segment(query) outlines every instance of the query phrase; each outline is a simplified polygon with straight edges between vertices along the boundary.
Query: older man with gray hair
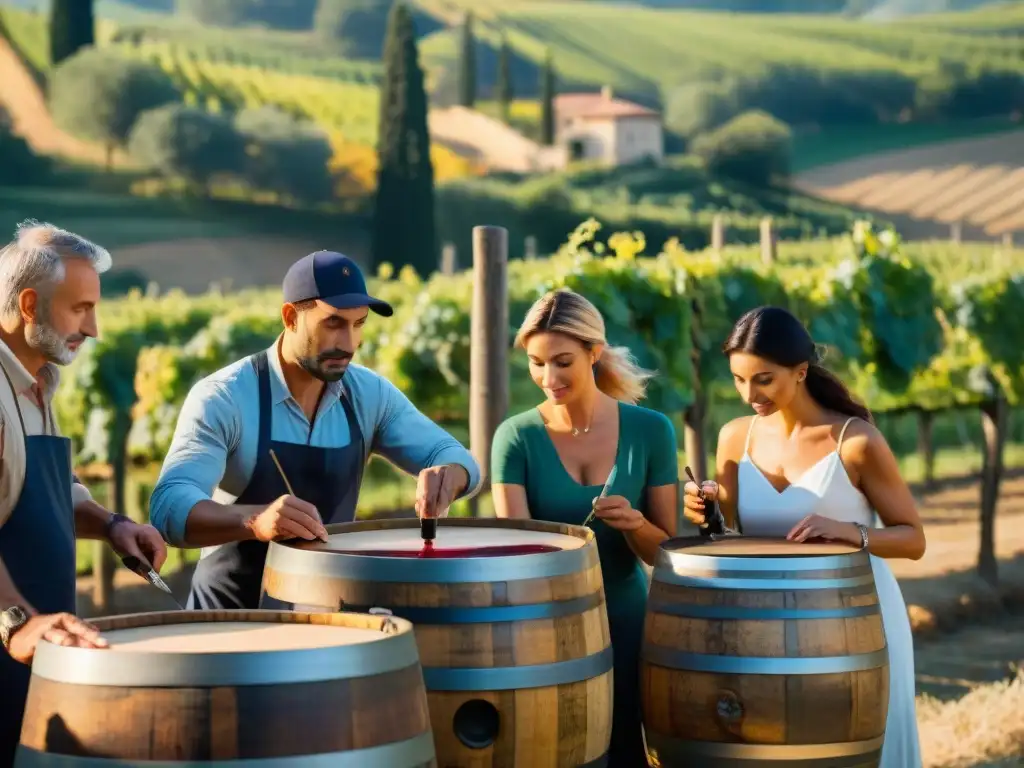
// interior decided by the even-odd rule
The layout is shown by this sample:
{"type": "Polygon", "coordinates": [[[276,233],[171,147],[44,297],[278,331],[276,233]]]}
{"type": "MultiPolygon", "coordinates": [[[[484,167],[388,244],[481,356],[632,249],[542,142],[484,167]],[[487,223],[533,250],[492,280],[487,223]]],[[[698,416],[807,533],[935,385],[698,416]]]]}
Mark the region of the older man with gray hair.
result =
{"type": "Polygon", "coordinates": [[[95,648],[107,645],[92,626],[76,618],[76,538],[106,539],[122,555],[135,555],[159,570],[166,557],[166,547],[156,529],[110,513],[92,500],[86,488],[73,476],[69,440],[59,434],[50,403],[59,381],[58,366],[69,364],[86,338],[97,336],[96,306],[100,298],[100,274],[111,267],[109,252],[72,232],[30,221],[19,226],[14,240],[0,251],[0,522],[0,729],[0,765],[12,765],[19,738],[33,655],[38,641],[95,648]]]}

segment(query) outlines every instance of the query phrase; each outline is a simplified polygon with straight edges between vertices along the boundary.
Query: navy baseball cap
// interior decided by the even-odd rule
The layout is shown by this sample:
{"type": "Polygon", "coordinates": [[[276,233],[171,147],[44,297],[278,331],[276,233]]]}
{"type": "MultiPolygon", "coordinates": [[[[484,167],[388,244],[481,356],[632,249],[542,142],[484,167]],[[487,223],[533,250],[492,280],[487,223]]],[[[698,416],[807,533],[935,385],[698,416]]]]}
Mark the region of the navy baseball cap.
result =
{"type": "Polygon", "coordinates": [[[393,313],[393,307],[385,301],[368,295],[364,277],[357,264],[350,258],[339,253],[328,251],[317,251],[302,258],[290,267],[283,280],[283,298],[286,303],[296,303],[309,300],[319,300],[337,309],[346,309],[367,306],[378,314],[389,318],[393,313]]]}

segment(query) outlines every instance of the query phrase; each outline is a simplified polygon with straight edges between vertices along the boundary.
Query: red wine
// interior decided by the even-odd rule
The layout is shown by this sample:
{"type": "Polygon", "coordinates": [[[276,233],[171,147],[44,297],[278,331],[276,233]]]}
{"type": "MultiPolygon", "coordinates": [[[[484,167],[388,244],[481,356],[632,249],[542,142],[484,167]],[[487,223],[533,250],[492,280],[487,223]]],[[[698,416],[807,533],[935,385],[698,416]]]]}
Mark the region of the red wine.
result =
{"type": "Polygon", "coordinates": [[[550,553],[561,551],[558,547],[546,545],[504,545],[473,547],[456,547],[440,548],[427,541],[420,550],[386,549],[376,550],[326,550],[332,553],[376,557],[417,558],[436,558],[440,559],[461,558],[495,557],[550,553]]]}

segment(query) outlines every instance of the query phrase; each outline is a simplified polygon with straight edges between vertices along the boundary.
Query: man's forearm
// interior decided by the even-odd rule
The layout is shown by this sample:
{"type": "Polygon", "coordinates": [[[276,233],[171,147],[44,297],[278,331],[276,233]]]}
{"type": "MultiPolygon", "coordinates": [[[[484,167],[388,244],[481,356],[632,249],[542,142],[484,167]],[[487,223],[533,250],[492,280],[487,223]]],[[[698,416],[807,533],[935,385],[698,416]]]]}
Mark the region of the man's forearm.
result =
{"type": "Polygon", "coordinates": [[[190,510],[185,525],[185,539],[184,546],[193,548],[219,545],[239,541],[253,540],[255,536],[248,524],[253,517],[265,508],[261,505],[226,505],[210,500],[197,502],[190,510]]]}
{"type": "Polygon", "coordinates": [[[81,539],[107,540],[107,525],[111,518],[111,512],[94,501],[90,500],[79,503],[75,506],[74,513],[76,538],[81,539]]]}
{"type": "Polygon", "coordinates": [[[31,615],[36,612],[33,606],[29,605],[17,588],[12,579],[1,558],[0,561],[0,612],[16,605],[21,607],[31,615]]]}

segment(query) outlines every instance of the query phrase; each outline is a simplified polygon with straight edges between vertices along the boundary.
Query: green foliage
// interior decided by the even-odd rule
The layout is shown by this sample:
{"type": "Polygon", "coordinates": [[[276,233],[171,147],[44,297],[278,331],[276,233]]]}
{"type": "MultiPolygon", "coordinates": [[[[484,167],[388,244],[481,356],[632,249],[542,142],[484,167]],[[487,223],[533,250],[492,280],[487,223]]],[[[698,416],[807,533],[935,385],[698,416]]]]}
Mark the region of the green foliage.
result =
{"type": "Polygon", "coordinates": [[[319,0],[314,21],[314,30],[319,38],[340,54],[354,58],[377,60],[382,56],[388,16],[391,4],[390,0],[319,0]]]}
{"type": "Polygon", "coordinates": [[[459,253],[469,254],[471,228],[482,221],[509,229],[512,253],[518,256],[525,237],[534,236],[542,253],[556,250],[580,220],[593,215],[615,230],[641,230],[655,249],[674,236],[689,250],[707,248],[714,216],[725,216],[729,243],[757,243],[761,219],[772,215],[780,239],[797,240],[848,232],[856,217],[848,208],[799,195],[785,188],[757,188],[728,179],[715,179],[693,158],[671,159],[662,164],[642,163],[622,168],[582,164],[572,170],[535,177],[464,179],[443,182],[437,188],[438,224],[441,242],[455,242],[459,253]]]}
{"type": "Polygon", "coordinates": [[[378,139],[378,171],[372,235],[374,260],[411,265],[422,275],[430,275],[438,264],[434,211],[434,173],[430,155],[430,136],[427,126],[427,99],[412,18],[405,3],[396,3],[391,12],[385,49],[386,75],[381,100],[378,139]]]}
{"type": "Polygon", "coordinates": [[[179,93],[167,75],[153,65],[127,60],[93,48],[85,48],[66,60],[55,69],[50,81],[49,99],[51,111],[58,126],[76,136],[102,143],[109,147],[124,145],[136,120],[141,113],[179,100],[179,93]]]}
{"type": "Polygon", "coordinates": [[[30,185],[43,183],[49,178],[52,168],[52,161],[47,157],[35,154],[24,138],[14,133],[12,125],[0,107],[0,181],[0,185],[30,185]]]}
{"type": "Polygon", "coordinates": [[[900,257],[898,239],[891,230],[876,236],[869,227],[862,227],[854,234],[855,259],[839,265],[847,286],[853,289],[858,298],[862,335],[863,358],[877,375],[884,389],[897,390],[906,388],[914,374],[924,368],[942,347],[942,330],[935,313],[938,301],[932,276],[924,266],[900,257]]]}
{"type": "Polygon", "coordinates": [[[459,105],[472,109],[475,103],[477,94],[477,64],[475,52],[475,43],[473,27],[473,16],[471,11],[467,11],[460,32],[459,85],[459,105]]]}
{"type": "Polygon", "coordinates": [[[510,111],[512,101],[514,97],[511,70],[511,52],[506,35],[502,34],[498,55],[498,70],[495,91],[495,98],[498,102],[499,114],[502,121],[508,124],[511,118],[510,111]]]}
{"type": "Polygon", "coordinates": [[[225,27],[237,26],[243,23],[246,19],[250,4],[249,0],[177,0],[177,9],[179,13],[186,15],[203,24],[225,27]]]}
{"type": "Polygon", "coordinates": [[[227,118],[180,104],[169,104],[143,113],[132,128],[128,144],[130,154],[148,168],[170,177],[179,177],[204,185],[217,173],[240,173],[246,153],[243,140],[227,118]]]}
{"type": "Polygon", "coordinates": [[[56,66],[82,48],[95,44],[94,35],[93,0],[51,0],[49,24],[50,62],[56,66]]]}
{"type": "MultiPolygon", "coordinates": [[[[720,347],[732,325],[745,310],[764,304],[786,306],[803,320],[828,351],[826,362],[876,411],[915,405],[936,409],[978,402],[1001,392],[1012,404],[1024,401],[1024,358],[1018,336],[1007,333],[1007,320],[1024,314],[1024,252],[1017,252],[1001,267],[963,277],[965,267],[981,257],[981,249],[943,245],[903,246],[893,233],[864,227],[836,240],[787,244],[775,266],[761,264],[757,249],[731,248],[720,254],[688,251],[671,241],[654,257],[642,232],[617,232],[604,239],[595,220],[580,226],[549,259],[509,263],[509,344],[529,306],[546,291],[565,286],[588,296],[604,314],[609,342],[628,347],[642,365],[657,372],[649,390],[648,405],[673,414],[692,401],[696,379],[717,398],[736,398],[720,347]],[[699,370],[692,369],[694,345],[699,353],[699,370]]],[[[280,292],[268,290],[187,298],[180,294],[148,299],[138,294],[100,304],[101,340],[88,343],[67,372],[72,384],[61,389],[54,404],[63,428],[75,442],[79,460],[108,461],[115,444],[117,414],[132,414],[129,453],[140,461],[158,460],[166,451],[182,401],[197,379],[269,345],[280,331],[280,292]]],[[[360,360],[394,382],[430,417],[457,423],[468,411],[470,320],[473,281],[469,272],[421,279],[410,265],[396,273],[384,263],[368,288],[395,306],[395,316],[368,323],[360,360]]],[[[511,411],[528,408],[540,398],[520,349],[511,353],[511,411]]]]}
{"type": "MultiPolygon", "coordinates": [[[[516,54],[540,65],[550,49],[558,65],[560,79],[590,89],[610,84],[621,95],[665,105],[670,129],[688,138],[712,129],[742,112],[758,108],[793,126],[863,125],[931,120],[935,112],[918,111],[918,91],[927,89],[936,71],[951,71],[952,77],[942,87],[938,116],[944,119],[969,113],[973,118],[1013,114],[1009,95],[1024,76],[1024,44],[1013,5],[1003,11],[1012,36],[983,37],[954,29],[929,28],[932,19],[922,16],[905,25],[871,24],[843,17],[810,14],[720,13],[670,8],[632,7],[627,15],[615,4],[588,2],[517,2],[509,0],[486,28],[477,28],[478,39],[496,44],[501,29],[507,30],[516,54]]],[[[445,66],[456,58],[457,45],[452,34],[422,42],[429,62],[445,66]]],[[[989,28],[998,31],[998,14],[993,9],[989,28]]],[[[471,7],[469,0],[454,0],[448,7],[471,7]]],[[[968,31],[972,14],[963,14],[963,28],[968,31]]],[[[481,80],[485,91],[492,82],[481,80]]]]}
{"type": "Polygon", "coordinates": [[[255,110],[246,110],[236,115],[235,126],[245,140],[246,146],[242,175],[249,184],[258,189],[271,190],[299,203],[314,204],[330,200],[333,196],[333,184],[328,165],[332,152],[329,141],[315,125],[292,117],[274,108],[263,107],[255,110]]]}
{"type": "Polygon", "coordinates": [[[549,146],[553,145],[555,137],[555,117],[554,104],[556,85],[555,80],[556,76],[553,58],[550,49],[545,58],[541,76],[541,118],[540,141],[542,145],[549,146]]]}
{"type": "Polygon", "coordinates": [[[692,152],[703,159],[712,174],[725,176],[756,185],[766,186],[788,178],[790,169],[792,145],[792,134],[788,126],[762,111],[753,111],[740,114],[712,132],[697,137],[692,144],[692,152]]]}
{"type": "Polygon", "coordinates": [[[1024,400],[1024,347],[1019,334],[1013,332],[1014,326],[1019,327],[1024,314],[1024,272],[1018,271],[974,276],[953,286],[951,292],[955,309],[956,324],[977,339],[984,358],[983,366],[989,371],[997,387],[1011,393],[1015,401],[1024,400]]]}

